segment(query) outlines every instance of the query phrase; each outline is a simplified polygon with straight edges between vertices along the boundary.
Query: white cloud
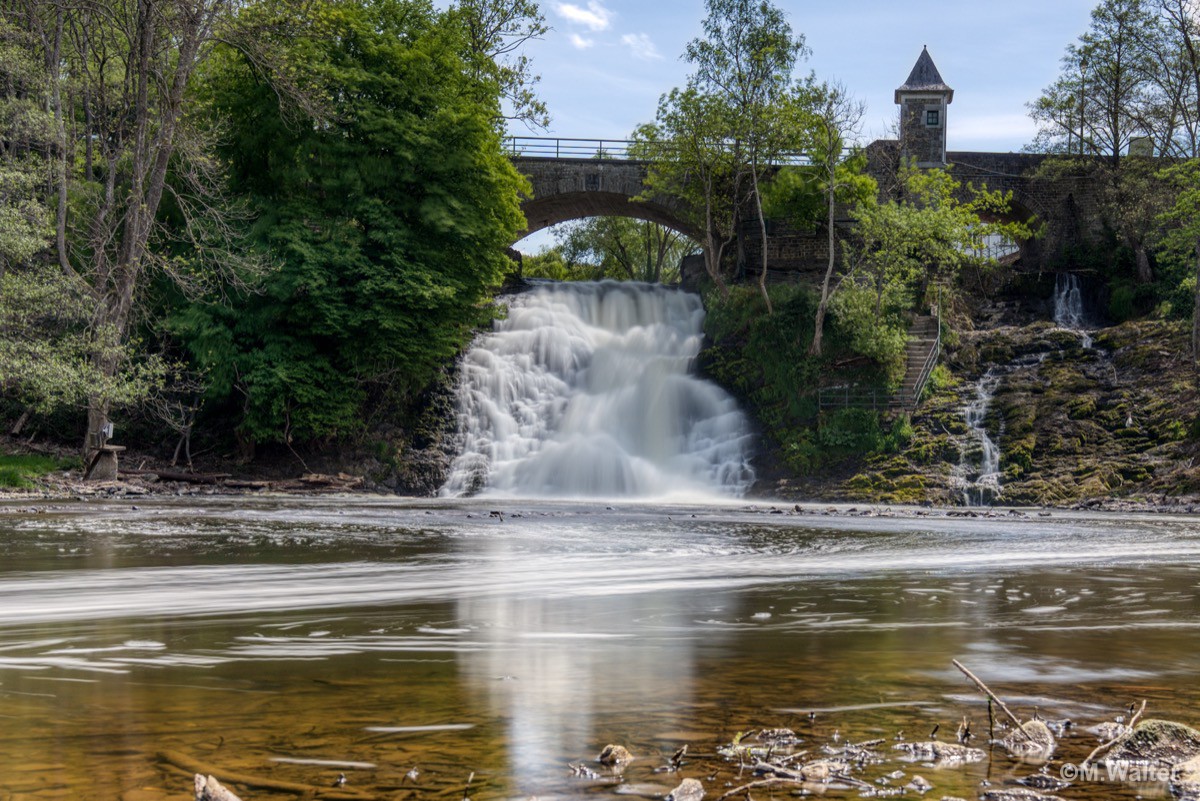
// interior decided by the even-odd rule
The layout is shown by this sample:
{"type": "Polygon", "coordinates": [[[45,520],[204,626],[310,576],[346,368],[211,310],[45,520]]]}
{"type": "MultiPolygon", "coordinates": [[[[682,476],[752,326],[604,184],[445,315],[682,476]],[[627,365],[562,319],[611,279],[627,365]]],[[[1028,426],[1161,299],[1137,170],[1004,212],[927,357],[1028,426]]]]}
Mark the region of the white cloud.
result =
{"type": "Polygon", "coordinates": [[[586,8],[573,3],[560,2],[555,5],[557,13],[572,23],[585,26],[593,31],[603,31],[610,27],[613,12],[604,7],[603,3],[598,0],[588,0],[586,8]]]}
{"type": "Polygon", "coordinates": [[[621,39],[622,43],[629,48],[632,54],[637,58],[648,61],[655,61],[664,59],[662,55],[654,44],[648,34],[641,33],[639,34],[624,34],[621,39]]]}
{"type": "Polygon", "coordinates": [[[574,47],[581,50],[588,49],[594,45],[594,40],[585,38],[577,33],[570,33],[569,40],[574,47]]]}

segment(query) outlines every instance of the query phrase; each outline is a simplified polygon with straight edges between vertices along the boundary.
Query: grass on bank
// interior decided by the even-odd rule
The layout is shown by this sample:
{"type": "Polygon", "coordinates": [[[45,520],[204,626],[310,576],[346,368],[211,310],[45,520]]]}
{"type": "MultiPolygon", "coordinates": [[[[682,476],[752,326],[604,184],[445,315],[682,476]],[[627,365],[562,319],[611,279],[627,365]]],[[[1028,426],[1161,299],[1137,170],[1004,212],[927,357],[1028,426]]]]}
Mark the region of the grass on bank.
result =
{"type": "Polygon", "coordinates": [[[76,458],[63,459],[40,455],[0,454],[0,488],[29,489],[35,486],[34,480],[53,472],[80,468],[80,460],[76,458]]]}

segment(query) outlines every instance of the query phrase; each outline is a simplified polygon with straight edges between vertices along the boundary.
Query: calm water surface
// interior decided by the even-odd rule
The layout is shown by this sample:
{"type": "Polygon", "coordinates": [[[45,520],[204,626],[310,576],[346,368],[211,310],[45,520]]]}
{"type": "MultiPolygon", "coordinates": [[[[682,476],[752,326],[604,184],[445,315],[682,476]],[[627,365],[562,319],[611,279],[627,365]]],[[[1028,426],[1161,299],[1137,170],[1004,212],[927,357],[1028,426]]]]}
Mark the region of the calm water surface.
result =
{"type": "MultiPolygon", "coordinates": [[[[39,514],[11,506],[0,512],[0,799],[182,799],[190,796],[190,760],[215,770],[328,789],[345,772],[345,797],[433,800],[661,796],[687,776],[704,780],[710,799],[752,778],[715,754],[740,731],[792,727],[814,757],[824,745],[884,738],[878,763],[857,774],[870,783],[898,769],[933,782],[932,796],[977,797],[984,780],[995,784],[1039,770],[1001,755],[968,767],[944,769],[898,762],[893,738],[924,739],[936,723],[948,740],[964,715],[986,736],[986,708],[949,662],[962,659],[1022,712],[1076,721],[1048,769],[1083,758],[1097,742],[1084,727],[1119,716],[1133,700],[1148,699],[1151,714],[1200,725],[1200,519],[1187,517],[1071,516],[983,519],[770,514],[767,507],[585,505],[520,502],[240,501],[67,504],[39,514]],[[620,776],[591,762],[609,742],[625,744],[638,758],[620,776]],[[685,742],[689,760],[677,773],[659,771],[685,742]],[[571,762],[588,762],[599,778],[572,776],[571,762]]],[[[1162,797],[1162,786],[1107,783],[1067,788],[1063,799],[1162,797]]],[[[244,799],[296,797],[237,784],[244,799]]],[[[850,788],[829,790],[831,797],[859,797],[850,788]]]]}

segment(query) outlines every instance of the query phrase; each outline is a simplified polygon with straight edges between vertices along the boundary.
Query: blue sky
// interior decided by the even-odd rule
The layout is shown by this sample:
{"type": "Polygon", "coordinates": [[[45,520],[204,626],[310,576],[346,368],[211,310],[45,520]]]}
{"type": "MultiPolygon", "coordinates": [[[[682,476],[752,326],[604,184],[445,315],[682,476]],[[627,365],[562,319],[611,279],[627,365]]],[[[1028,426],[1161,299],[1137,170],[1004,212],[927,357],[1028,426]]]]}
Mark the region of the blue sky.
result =
{"type": "MultiPolygon", "coordinates": [[[[948,145],[953,150],[1018,151],[1035,133],[1024,106],[1057,76],[1064,48],[1086,30],[1095,0],[776,0],[795,30],[804,34],[813,53],[801,70],[814,70],[819,80],[836,79],[867,106],[863,135],[867,141],[884,136],[895,113],[893,90],[905,81],[924,44],[956,96],[948,114],[948,145]]],[[[543,40],[531,43],[526,51],[542,79],[538,89],[553,118],[550,136],[623,139],[638,124],[653,119],[659,95],[686,81],[690,66],[679,58],[687,41],[701,34],[703,0],[542,0],[541,6],[551,30],[543,40]]]]}

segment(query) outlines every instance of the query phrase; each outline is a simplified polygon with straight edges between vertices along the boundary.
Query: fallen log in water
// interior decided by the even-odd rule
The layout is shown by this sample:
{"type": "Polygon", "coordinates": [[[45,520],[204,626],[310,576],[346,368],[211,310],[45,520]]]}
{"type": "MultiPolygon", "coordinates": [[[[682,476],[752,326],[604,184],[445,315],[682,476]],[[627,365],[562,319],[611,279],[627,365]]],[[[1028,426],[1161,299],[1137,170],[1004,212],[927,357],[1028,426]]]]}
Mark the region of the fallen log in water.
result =
{"type": "MultiPolygon", "coordinates": [[[[361,791],[344,788],[324,787],[294,782],[281,781],[243,773],[224,770],[179,752],[165,749],[158,754],[160,760],[194,774],[199,774],[205,777],[215,777],[224,782],[251,788],[266,790],[335,801],[369,801],[376,796],[361,791]]],[[[220,797],[214,796],[214,801],[220,801],[220,797]]]]}

